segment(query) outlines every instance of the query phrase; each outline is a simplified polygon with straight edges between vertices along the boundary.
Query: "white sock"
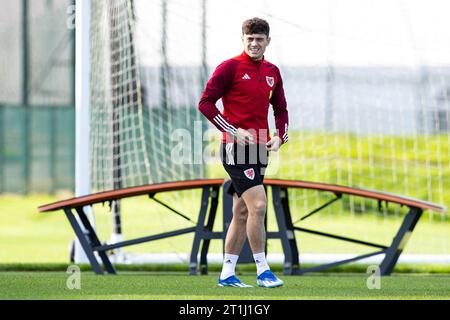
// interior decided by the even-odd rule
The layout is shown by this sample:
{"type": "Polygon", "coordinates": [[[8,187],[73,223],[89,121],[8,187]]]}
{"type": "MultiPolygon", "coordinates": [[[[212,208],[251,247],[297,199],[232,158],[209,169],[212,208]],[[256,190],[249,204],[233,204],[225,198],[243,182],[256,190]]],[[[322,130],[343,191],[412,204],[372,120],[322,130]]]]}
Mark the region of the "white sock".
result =
{"type": "Polygon", "coordinates": [[[263,253],[258,253],[253,255],[256,264],[257,270],[257,274],[258,276],[262,273],[267,270],[270,270],[270,268],[268,264],[266,259],[265,252],[261,252],[263,253]]]}
{"type": "Polygon", "coordinates": [[[225,253],[223,262],[223,266],[222,271],[220,277],[223,280],[233,275],[235,275],[235,269],[239,256],[237,255],[229,254],[225,253]]]}

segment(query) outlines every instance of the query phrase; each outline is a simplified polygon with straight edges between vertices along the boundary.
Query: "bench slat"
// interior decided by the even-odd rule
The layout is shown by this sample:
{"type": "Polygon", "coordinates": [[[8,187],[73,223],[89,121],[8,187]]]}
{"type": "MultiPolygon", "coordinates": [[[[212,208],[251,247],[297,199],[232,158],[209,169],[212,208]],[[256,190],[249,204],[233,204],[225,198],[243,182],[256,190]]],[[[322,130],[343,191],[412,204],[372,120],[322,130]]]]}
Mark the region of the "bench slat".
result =
{"type": "Polygon", "coordinates": [[[161,183],[114,190],[102,192],[84,196],[64,200],[41,206],[37,209],[41,212],[45,212],[59,210],[68,207],[74,208],[114,200],[126,198],[153,193],[172,191],[186,190],[212,186],[221,186],[223,182],[223,179],[201,179],[199,180],[193,180],[161,183]]]}
{"type": "Polygon", "coordinates": [[[288,188],[299,188],[333,192],[357,196],[390,202],[408,206],[417,207],[426,210],[430,210],[438,212],[445,212],[447,211],[446,207],[430,202],[398,195],[394,194],[350,187],[338,185],[306,181],[296,180],[264,179],[264,184],[288,188]]]}
{"type": "MultiPolygon", "coordinates": [[[[44,205],[37,208],[41,212],[45,212],[59,210],[67,207],[74,208],[114,200],[153,193],[184,190],[206,187],[221,186],[225,180],[222,179],[200,179],[194,180],[161,183],[134,187],[108,191],[60,201],[53,203],[44,205]]],[[[284,188],[300,188],[331,192],[357,196],[395,203],[412,207],[417,207],[426,210],[430,210],[438,212],[446,212],[448,208],[434,203],[411,198],[383,192],[356,188],[338,185],[314,182],[298,180],[265,179],[264,184],[268,186],[276,186],[284,188]]]]}

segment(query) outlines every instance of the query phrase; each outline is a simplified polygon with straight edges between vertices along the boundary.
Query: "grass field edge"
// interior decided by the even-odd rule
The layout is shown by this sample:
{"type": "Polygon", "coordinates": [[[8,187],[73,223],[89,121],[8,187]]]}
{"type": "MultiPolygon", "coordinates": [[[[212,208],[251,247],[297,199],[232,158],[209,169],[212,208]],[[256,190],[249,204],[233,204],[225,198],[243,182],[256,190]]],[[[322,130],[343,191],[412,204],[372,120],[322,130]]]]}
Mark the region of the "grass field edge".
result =
{"type": "MultiPolygon", "coordinates": [[[[71,264],[59,263],[0,263],[0,272],[50,272],[61,271],[65,272],[71,264]]],[[[116,264],[115,267],[118,272],[189,272],[189,266],[185,264],[138,264],[134,265],[116,264]]],[[[423,274],[450,274],[450,265],[434,264],[397,264],[393,273],[408,274],[414,273],[423,274]]],[[[370,264],[355,264],[351,265],[341,266],[330,268],[319,273],[309,273],[312,274],[342,273],[366,273],[370,264]]],[[[236,270],[238,274],[254,272],[256,270],[254,264],[246,264],[244,265],[238,265],[236,270]]],[[[222,269],[220,264],[211,264],[207,267],[209,272],[218,272],[222,269]]],[[[283,272],[283,265],[279,264],[272,264],[271,269],[276,272],[283,272]]],[[[93,271],[89,264],[81,264],[79,266],[81,271],[93,271]]],[[[301,268],[308,268],[318,265],[312,264],[304,264],[301,268]]]]}

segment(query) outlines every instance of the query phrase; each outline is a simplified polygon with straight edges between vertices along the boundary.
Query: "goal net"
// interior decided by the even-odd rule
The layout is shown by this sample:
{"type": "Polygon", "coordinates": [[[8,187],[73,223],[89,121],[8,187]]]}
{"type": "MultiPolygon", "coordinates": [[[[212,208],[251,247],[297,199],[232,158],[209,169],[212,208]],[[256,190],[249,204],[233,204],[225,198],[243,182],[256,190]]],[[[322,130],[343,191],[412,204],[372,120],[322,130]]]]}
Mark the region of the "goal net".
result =
{"type": "MultiPolygon", "coordinates": [[[[206,81],[218,64],[242,52],[240,27],[244,20],[257,15],[270,23],[272,41],[264,57],[279,66],[283,77],[289,112],[289,141],[271,161],[267,178],[297,179],[338,184],[400,194],[446,205],[450,205],[450,57],[448,6],[445,1],[321,1],[313,2],[283,1],[129,0],[91,1],[90,50],[91,81],[90,96],[90,138],[91,186],[93,192],[167,181],[227,177],[218,158],[219,133],[197,112],[197,105],[206,81]]],[[[348,198],[303,221],[299,225],[382,243],[389,244],[405,212],[405,208],[384,205],[356,198],[348,198]]],[[[171,230],[183,225],[191,226],[192,222],[172,215],[146,197],[113,206],[114,218],[100,212],[109,208],[97,208],[96,223],[105,240],[113,232],[129,237],[171,230]]],[[[405,251],[412,254],[450,255],[446,215],[429,212],[422,220],[405,251]]],[[[320,239],[313,235],[298,235],[300,252],[315,254],[344,254],[365,253],[365,247],[320,239]]],[[[327,201],[329,195],[313,191],[297,190],[290,193],[293,221],[327,201]]],[[[160,198],[195,221],[200,202],[197,190],[163,194],[160,198]]],[[[163,254],[172,253],[181,259],[190,249],[191,235],[143,245],[135,251],[163,254]]],[[[269,240],[268,255],[282,252],[280,242],[269,240]]],[[[222,253],[222,244],[213,242],[210,253],[222,253]]],[[[269,208],[269,228],[276,228],[269,208]]],[[[271,111],[268,119],[273,131],[274,123],[271,111]]],[[[218,228],[222,228],[219,205],[218,228]]]]}

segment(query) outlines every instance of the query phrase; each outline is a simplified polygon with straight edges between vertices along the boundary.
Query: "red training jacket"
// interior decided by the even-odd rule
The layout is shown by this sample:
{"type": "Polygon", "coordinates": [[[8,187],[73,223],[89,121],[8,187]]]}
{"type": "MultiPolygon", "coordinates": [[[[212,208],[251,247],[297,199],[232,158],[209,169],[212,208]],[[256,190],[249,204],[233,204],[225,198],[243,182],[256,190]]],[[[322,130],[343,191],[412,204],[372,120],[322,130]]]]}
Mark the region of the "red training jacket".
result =
{"type": "Polygon", "coordinates": [[[259,61],[252,60],[244,51],[241,55],[225,61],[217,67],[207,84],[199,103],[199,109],[223,134],[222,142],[234,141],[233,135],[239,127],[254,133],[257,143],[265,143],[270,139],[268,121],[269,103],[273,106],[277,134],[285,144],[288,139],[288,114],[282,79],[278,68],[273,64],[263,59],[259,61]],[[222,115],[215,104],[221,97],[224,108],[222,115]]]}

